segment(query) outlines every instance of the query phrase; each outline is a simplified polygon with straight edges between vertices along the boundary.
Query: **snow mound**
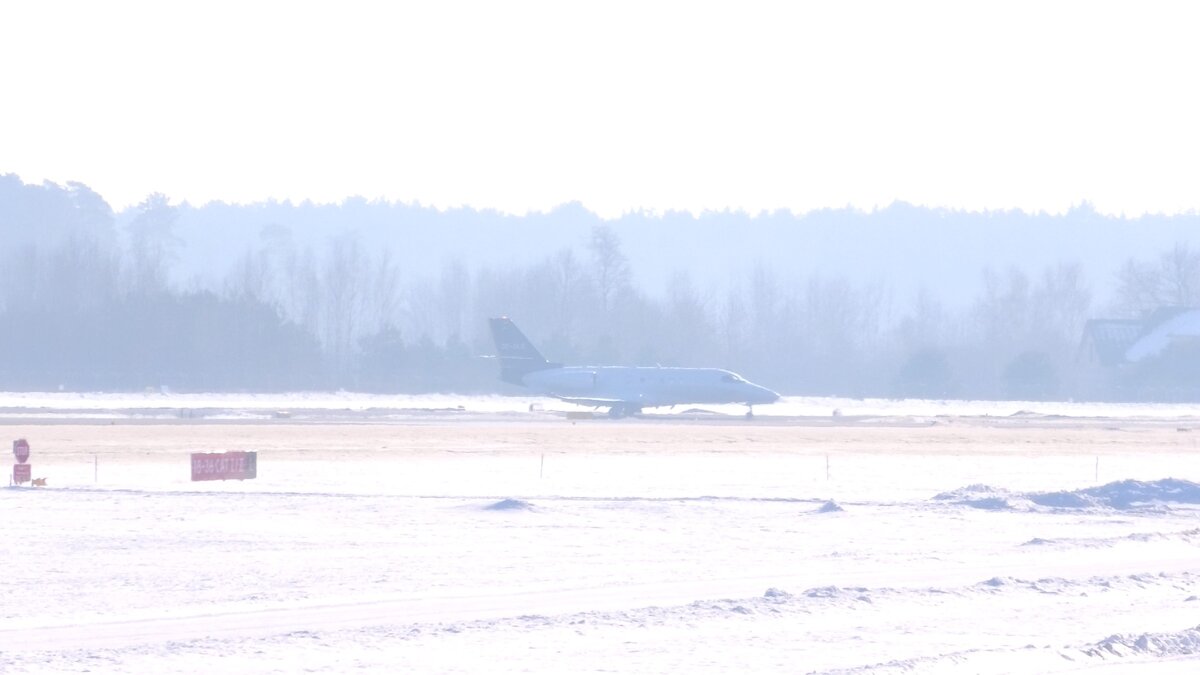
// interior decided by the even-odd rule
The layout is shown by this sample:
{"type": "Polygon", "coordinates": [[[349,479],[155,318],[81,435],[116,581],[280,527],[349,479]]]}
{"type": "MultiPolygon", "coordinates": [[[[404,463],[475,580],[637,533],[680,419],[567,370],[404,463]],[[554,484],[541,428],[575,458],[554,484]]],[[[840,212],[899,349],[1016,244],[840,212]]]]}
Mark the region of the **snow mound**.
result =
{"type": "Polygon", "coordinates": [[[1031,493],[1013,493],[986,485],[977,484],[934,495],[934,500],[986,510],[1028,509],[1036,506],[1055,509],[1110,509],[1125,510],[1158,507],[1168,504],[1200,504],[1200,485],[1186,480],[1168,478],[1152,481],[1124,480],[1081,490],[1031,493]]]}
{"type": "Polygon", "coordinates": [[[1082,493],[1076,492],[1059,492],[1043,493],[1030,495],[1030,501],[1037,505],[1051,508],[1080,509],[1101,506],[1096,500],[1082,493]]]}
{"type": "Polygon", "coordinates": [[[871,603],[870,597],[871,589],[860,587],[847,587],[825,586],[807,589],[803,595],[808,598],[819,599],[826,599],[849,600],[866,602],[871,603]]]}
{"type": "Polygon", "coordinates": [[[934,500],[943,501],[955,501],[981,494],[994,494],[1001,491],[997,489],[983,484],[974,484],[954,490],[940,493],[933,497],[934,500]]]}
{"type": "Polygon", "coordinates": [[[985,510],[1006,510],[1012,508],[1012,495],[1006,491],[981,484],[975,484],[954,490],[937,494],[933,499],[985,510]]]}
{"type": "Polygon", "coordinates": [[[500,511],[507,511],[530,510],[534,509],[533,505],[525,501],[517,499],[507,498],[484,507],[485,510],[500,511]]]}
{"type": "Polygon", "coordinates": [[[824,587],[811,588],[804,591],[804,596],[812,598],[833,598],[841,596],[841,589],[835,586],[826,586],[824,587]]]}
{"type": "Polygon", "coordinates": [[[1092,648],[1083,650],[1086,655],[1102,658],[1138,656],[1176,657],[1200,654],[1200,626],[1172,633],[1144,633],[1139,635],[1119,634],[1113,635],[1095,644],[1092,648]]]}
{"type": "Polygon", "coordinates": [[[821,506],[818,510],[819,513],[826,513],[843,512],[844,508],[840,506],[835,500],[829,500],[821,506]]]}
{"type": "Polygon", "coordinates": [[[1152,481],[1123,480],[1096,487],[1067,492],[1034,493],[1027,497],[1037,505],[1059,508],[1076,508],[1103,507],[1124,510],[1170,503],[1181,504],[1200,504],[1200,484],[1185,480],[1168,478],[1152,481]]]}

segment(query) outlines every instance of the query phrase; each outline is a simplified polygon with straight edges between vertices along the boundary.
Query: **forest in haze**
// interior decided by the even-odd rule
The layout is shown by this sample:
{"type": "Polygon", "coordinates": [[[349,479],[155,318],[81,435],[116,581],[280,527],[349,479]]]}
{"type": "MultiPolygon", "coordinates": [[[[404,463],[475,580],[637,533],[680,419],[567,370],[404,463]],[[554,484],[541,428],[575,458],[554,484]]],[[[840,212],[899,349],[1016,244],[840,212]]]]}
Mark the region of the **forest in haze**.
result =
{"type": "Polygon", "coordinates": [[[340,204],[181,205],[158,193],[119,213],[83,183],[29,185],[11,174],[0,178],[0,390],[129,390],[226,391],[349,390],[379,392],[515,392],[499,382],[486,317],[510,315],[551,360],[581,364],[712,366],[728,368],[786,394],[892,397],[1145,400],[1200,400],[1200,359],[1186,344],[1149,363],[1102,365],[1083,347],[1084,325],[1093,318],[1142,319],[1164,308],[1200,307],[1200,216],[1120,218],[1098,215],[1085,204],[1065,214],[959,213],[899,204],[871,212],[843,209],[810,213],[632,214],[606,221],[576,204],[528,216],[349,199],[340,204]]]}

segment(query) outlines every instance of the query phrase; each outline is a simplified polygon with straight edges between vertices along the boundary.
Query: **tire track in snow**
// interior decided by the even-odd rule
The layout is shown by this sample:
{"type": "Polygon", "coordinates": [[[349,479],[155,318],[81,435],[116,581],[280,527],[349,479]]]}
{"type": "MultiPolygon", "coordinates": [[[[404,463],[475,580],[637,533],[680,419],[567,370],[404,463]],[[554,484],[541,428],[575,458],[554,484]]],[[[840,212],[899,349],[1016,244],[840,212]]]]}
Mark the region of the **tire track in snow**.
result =
{"type": "Polygon", "coordinates": [[[291,634],[451,624],[463,629],[491,628],[498,622],[521,623],[533,618],[564,624],[583,617],[615,623],[643,622],[673,616],[694,619],[699,615],[819,613],[828,608],[927,598],[965,598],[1003,594],[1075,595],[1082,591],[1116,590],[1168,586],[1181,593],[1200,593],[1200,569],[1085,578],[1046,577],[1030,580],[1013,577],[996,577],[959,586],[940,586],[932,582],[947,578],[944,570],[930,569],[888,586],[868,587],[854,584],[850,574],[845,585],[805,586],[812,578],[753,577],[716,580],[562,589],[478,590],[432,595],[413,595],[342,602],[311,603],[185,615],[106,620],[101,618],[73,623],[0,628],[0,654],[78,650],[116,649],[138,645],[261,638],[291,634]],[[796,594],[778,590],[778,586],[807,589],[796,594]]]}

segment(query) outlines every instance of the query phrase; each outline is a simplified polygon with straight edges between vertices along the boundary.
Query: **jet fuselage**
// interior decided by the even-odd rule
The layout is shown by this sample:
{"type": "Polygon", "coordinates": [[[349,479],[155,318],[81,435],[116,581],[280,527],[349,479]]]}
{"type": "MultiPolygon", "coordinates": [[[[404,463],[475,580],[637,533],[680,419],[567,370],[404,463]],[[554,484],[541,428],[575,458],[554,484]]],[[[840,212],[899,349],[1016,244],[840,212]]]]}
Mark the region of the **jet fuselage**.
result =
{"type": "Polygon", "coordinates": [[[569,366],[536,371],[524,375],[523,382],[531,391],[565,400],[596,405],[629,404],[639,407],[655,407],[682,404],[768,404],[780,398],[775,392],[747,381],[730,371],[708,368],[590,366],[569,366]]]}
{"type": "Polygon", "coordinates": [[[501,367],[501,379],[528,388],[531,392],[585,405],[609,407],[611,416],[618,417],[635,413],[646,407],[658,407],[685,404],[767,404],[778,400],[778,394],[766,388],[749,382],[731,371],[713,368],[602,366],[565,366],[547,361],[510,319],[500,317],[489,319],[501,367]]]}

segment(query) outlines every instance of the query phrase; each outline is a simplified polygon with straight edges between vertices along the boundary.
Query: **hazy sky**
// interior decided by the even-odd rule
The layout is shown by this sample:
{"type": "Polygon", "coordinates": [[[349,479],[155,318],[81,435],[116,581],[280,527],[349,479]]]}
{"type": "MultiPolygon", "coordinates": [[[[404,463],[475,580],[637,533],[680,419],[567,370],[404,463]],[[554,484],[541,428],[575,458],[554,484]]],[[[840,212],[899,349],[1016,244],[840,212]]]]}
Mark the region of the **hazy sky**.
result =
{"type": "Polygon", "coordinates": [[[177,201],[338,200],[349,195],[526,212],[576,199],[606,216],[632,209],[761,209],[883,205],[897,199],[933,206],[1061,210],[1086,198],[1105,212],[1179,211],[1200,208],[1200,40],[1194,39],[1200,11],[1187,2],[612,2],[191,2],[67,2],[6,0],[0,7],[0,173],[16,173],[28,182],[82,180],[120,209],[157,190],[177,201]]]}

